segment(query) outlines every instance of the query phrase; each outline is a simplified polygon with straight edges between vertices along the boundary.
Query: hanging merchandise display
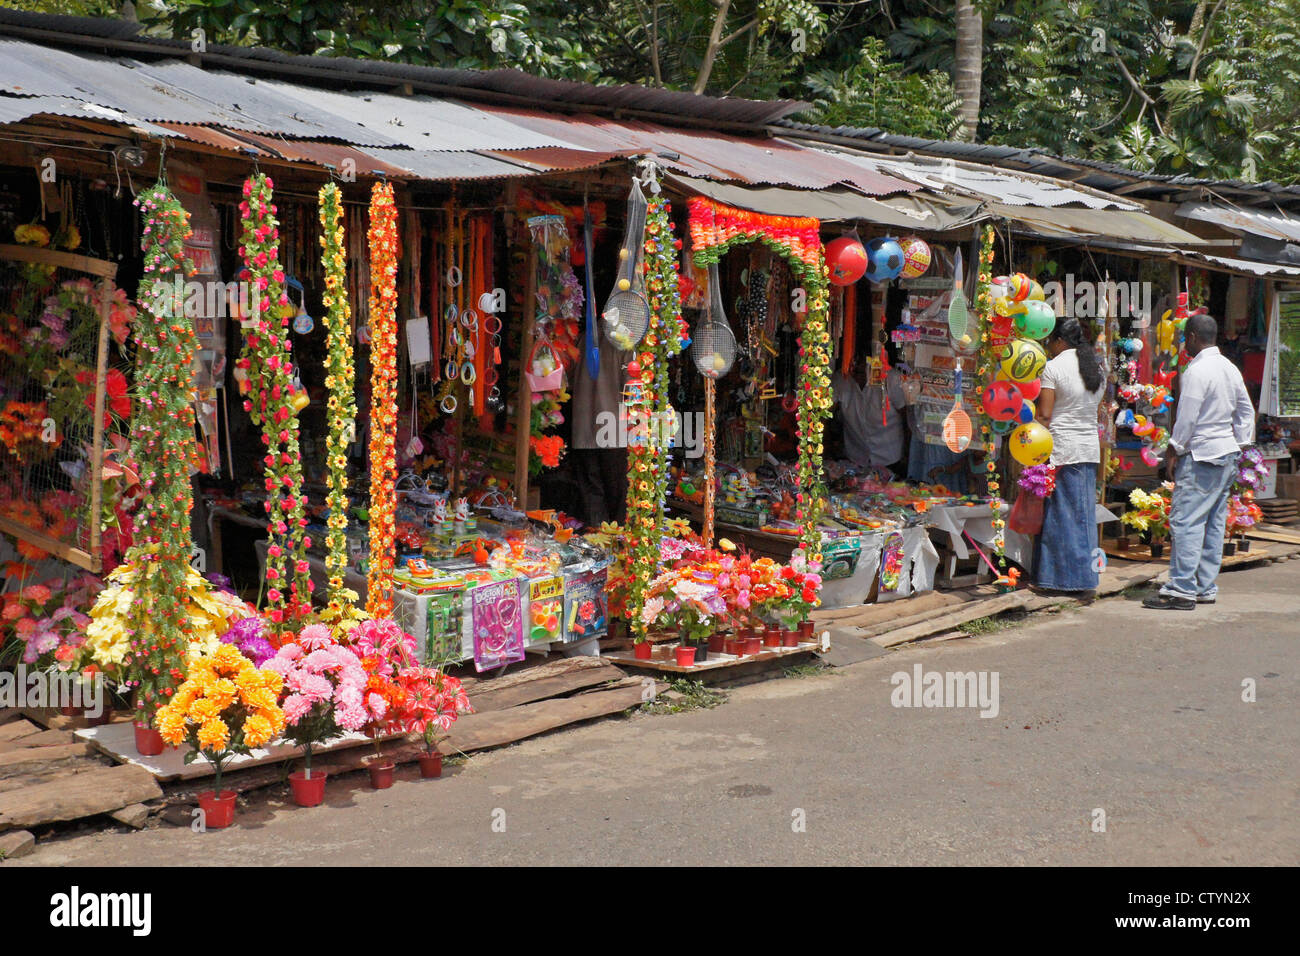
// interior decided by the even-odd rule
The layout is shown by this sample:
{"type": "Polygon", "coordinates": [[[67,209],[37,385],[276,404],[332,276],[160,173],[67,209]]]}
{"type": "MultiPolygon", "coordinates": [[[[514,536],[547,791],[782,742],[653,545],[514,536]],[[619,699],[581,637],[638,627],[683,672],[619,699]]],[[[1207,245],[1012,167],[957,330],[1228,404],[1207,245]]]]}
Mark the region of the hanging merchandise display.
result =
{"type": "Polygon", "coordinates": [[[347,537],[349,501],[346,451],[356,436],[356,408],[350,307],[346,287],[345,237],[340,189],[333,183],[327,183],[318,194],[319,205],[321,260],[324,282],[322,297],[328,334],[328,353],[326,362],[327,414],[328,421],[327,458],[329,479],[326,548],[327,600],[330,613],[339,617],[350,602],[344,589],[344,572],[348,564],[347,537]]]}
{"type": "Polygon", "coordinates": [[[962,341],[967,338],[968,313],[964,290],[964,266],[960,248],[957,248],[954,259],[954,274],[951,298],[948,309],[948,324],[951,337],[955,342],[966,344],[962,341]]]}
{"type": "Polygon", "coordinates": [[[619,252],[619,263],[614,290],[606,301],[602,312],[606,337],[621,351],[630,350],[640,342],[648,329],[650,317],[650,307],[645,294],[642,272],[643,246],[647,220],[647,202],[638,182],[634,180],[628,198],[625,237],[619,252]]]}
{"type": "Polygon", "coordinates": [[[582,283],[577,279],[570,262],[571,238],[563,216],[548,214],[527,219],[533,255],[534,315],[532,343],[528,350],[524,373],[533,397],[529,420],[530,436],[529,473],[539,475],[542,467],[557,467],[565,448],[564,438],[557,434],[547,434],[565,422],[561,406],[569,397],[566,381],[579,362],[587,363],[578,355],[578,340],[586,299],[582,283]]]}
{"type": "MultiPolygon", "coordinates": [[[[992,276],[995,231],[992,225],[985,225],[981,231],[975,302],[977,333],[980,345],[977,355],[976,385],[986,394],[995,387],[997,364],[995,357],[1003,347],[997,323],[1000,315],[996,293],[1001,291],[992,276]]],[[[1005,567],[1005,507],[1001,493],[1001,481],[998,473],[995,434],[1000,436],[1008,433],[1019,411],[1019,406],[1008,420],[994,419],[985,408],[981,408],[978,421],[981,444],[985,450],[985,465],[992,531],[992,548],[1000,567],[1005,567]]],[[[1005,395],[1007,405],[1015,405],[1014,398],[1008,389],[1005,395]]]]}
{"type": "Polygon", "coordinates": [[[1024,339],[1013,341],[1004,353],[999,365],[1002,376],[1014,382],[1025,383],[1039,378],[1047,361],[1046,351],[1036,342],[1024,339]]]}
{"type": "Polygon", "coordinates": [[[709,266],[710,297],[703,321],[696,326],[692,337],[691,354],[697,369],[705,379],[705,471],[703,537],[707,546],[712,547],[714,539],[716,472],[716,456],[714,440],[716,433],[716,382],[730,371],[735,359],[736,342],[723,308],[720,283],[716,263],[709,266]]]}
{"type": "Polygon", "coordinates": [[[312,586],[306,554],[311,539],[304,534],[307,524],[297,417],[305,404],[305,394],[296,382],[288,331],[293,309],[285,289],[286,276],[279,264],[279,226],[272,198],[273,182],[260,171],[245,181],[240,209],[243,219],[240,250],[255,298],[251,316],[243,320],[245,331],[244,352],[238,363],[247,378],[242,386],[250,391],[243,405],[255,424],[262,428],[267,513],[270,536],[265,573],[267,612],[275,637],[284,634],[296,620],[310,611],[312,586]]]}
{"type": "Polygon", "coordinates": [[[377,181],[372,190],[368,239],[370,265],[371,387],[369,539],[370,543],[366,610],[373,617],[381,618],[391,615],[393,606],[393,574],[395,554],[395,507],[397,408],[397,378],[396,281],[398,257],[397,215],[392,184],[377,181]]]}
{"type": "Polygon", "coordinates": [[[188,578],[191,554],[190,515],[193,503],[189,470],[196,464],[192,372],[196,336],[180,295],[160,292],[174,287],[174,277],[188,277],[195,269],[183,250],[189,233],[188,214],[162,181],[136,198],[143,220],[143,283],[152,282],[157,293],[144,298],[135,323],[137,401],[133,404],[131,450],[145,496],[135,517],[135,541],[126,563],[133,566],[129,621],[129,648],[125,658],[126,682],[134,687],[136,727],[147,728],[183,679],[184,663],[193,628],[188,612],[188,578]]]}
{"type": "Polygon", "coordinates": [[[964,452],[970,443],[972,432],[971,422],[962,404],[962,368],[959,360],[955,371],[954,406],[943,422],[942,433],[945,445],[954,453],[964,452]]]}

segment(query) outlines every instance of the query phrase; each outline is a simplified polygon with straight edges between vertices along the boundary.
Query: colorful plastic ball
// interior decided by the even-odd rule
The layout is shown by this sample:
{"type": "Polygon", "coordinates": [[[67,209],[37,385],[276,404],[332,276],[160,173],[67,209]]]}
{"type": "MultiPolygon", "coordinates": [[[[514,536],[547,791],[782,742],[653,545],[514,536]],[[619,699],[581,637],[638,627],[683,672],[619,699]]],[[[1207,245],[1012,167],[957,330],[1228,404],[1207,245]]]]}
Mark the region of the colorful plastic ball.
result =
{"type": "Polygon", "coordinates": [[[995,421],[1012,421],[1018,415],[1023,404],[1023,396],[1018,386],[1014,383],[1006,380],[999,379],[991,382],[984,390],[981,396],[982,407],[987,415],[995,421]]]}
{"type": "MultiPolygon", "coordinates": [[[[850,285],[863,277],[870,264],[867,252],[862,243],[855,236],[841,236],[827,244],[825,248],[825,260],[830,271],[829,280],[832,284],[842,286],[850,285]]],[[[901,250],[899,250],[899,269],[901,270],[901,250]]]]}
{"type": "Polygon", "coordinates": [[[991,429],[995,434],[1002,435],[1008,434],[1013,428],[1018,427],[1018,423],[1014,419],[1006,421],[994,420],[990,425],[991,429]]]}
{"type": "Polygon", "coordinates": [[[1024,400],[1022,406],[1017,415],[1017,420],[1021,423],[1029,423],[1034,421],[1036,417],[1036,406],[1032,401],[1024,400]]]}
{"type": "Polygon", "coordinates": [[[929,245],[921,239],[913,237],[904,241],[902,245],[904,261],[901,277],[907,279],[916,278],[924,274],[931,265],[932,257],[929,245]]]}
{"type": "Polygon", "coordinates": [[[904,264],[904,252],[899,243],[894,239],[886,237],[882,238],[878,237],[868,243],[867,254],[868,262],[865,272],[866,277],[874,283],[889,281],[896,278],[901,274],[904,264]]]}
{"type": "Polygon", "coordinates": [[[1034,400],[1036,401],[1041,391],[1041,380],[1037,378],[1030,381],[1018,384],[1022,396],[1027,400],[1034,400]]]}
{"type": "Polygon", "coordinates": [[[1015,327],[1026,338],[1037,340],[1045,339],[1054,329],[1056,322],[1056,317],[1052,310],[1045,302],[1031,298],[1024,303],[1024,311],[1015,318],[1015,327]]]}
{"type": "Polygon", "coordinates": [[[1053,447],[1053,440],[1047,428],[1036,421],[1018,426],[1009,436],[1009,445],[1012,456],[1020,463],[1026,466],[1046,463],[1050,457],[1053,447]]]}
{"type": "Polygon", "coordinates": [[[1006,378],[1018,383],[1030,381],[1039,377],[1047,361],[1046,353],[1038,343],[1023,339],[1017,339],[1010,344],[1000,364],[1001,373],[1006,378]]]}

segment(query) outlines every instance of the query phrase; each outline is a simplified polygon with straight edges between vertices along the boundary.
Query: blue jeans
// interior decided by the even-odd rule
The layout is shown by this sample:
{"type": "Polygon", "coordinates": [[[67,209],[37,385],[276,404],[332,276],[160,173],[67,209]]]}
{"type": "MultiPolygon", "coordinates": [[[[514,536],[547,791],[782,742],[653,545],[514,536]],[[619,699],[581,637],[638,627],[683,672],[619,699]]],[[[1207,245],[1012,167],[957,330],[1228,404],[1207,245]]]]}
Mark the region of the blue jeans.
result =
{"type": "Polygon", "coordinates": [[[1170,520],[1172,547],[1169,581],[1159,592],[1165,595],[1192,599],[1215,597],[1224,544],[1228,493],[1236,477],[1239,452],[1223,458],[1199,462],[1187,454],[1179,460],[1175,472],[1175,486],[1172,498],[1170,520]]]}

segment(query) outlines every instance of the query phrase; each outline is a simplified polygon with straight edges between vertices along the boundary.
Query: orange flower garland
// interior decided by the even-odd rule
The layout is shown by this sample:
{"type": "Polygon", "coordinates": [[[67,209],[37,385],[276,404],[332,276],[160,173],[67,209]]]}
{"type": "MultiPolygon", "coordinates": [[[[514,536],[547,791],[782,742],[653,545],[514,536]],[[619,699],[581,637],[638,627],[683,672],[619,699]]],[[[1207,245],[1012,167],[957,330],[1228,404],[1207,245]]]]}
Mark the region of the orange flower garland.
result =
{"type": "Polygon", "coordinates": [[[368,238],[371,270],[369,307],[371,336],[370,477],[370,550],[368,576],[367,612],[376,618],[389,617],[393,607],[393,576],[395,552],[395,516],[397,381],[396,278],[398,263],[397,215],[392,185],[377,181],[372,190],[368,238]]]}

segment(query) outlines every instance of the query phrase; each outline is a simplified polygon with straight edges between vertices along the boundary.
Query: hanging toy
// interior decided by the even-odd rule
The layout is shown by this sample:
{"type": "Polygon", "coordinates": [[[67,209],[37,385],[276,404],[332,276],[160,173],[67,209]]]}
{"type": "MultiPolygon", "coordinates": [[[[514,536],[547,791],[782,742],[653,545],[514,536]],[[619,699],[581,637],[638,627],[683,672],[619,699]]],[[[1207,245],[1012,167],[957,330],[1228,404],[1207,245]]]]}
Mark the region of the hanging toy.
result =
{"type": "Polygon", "coordinates": [[[1031,422],[1026,424],[1022,424],[1013,431],[1009,439],[1009,445],[1012,456],[1020,463],[1027,466],[1045,463],[1050,457],[1053,447],[1053,441],[1047,428],[1037,422],[1031,422]]]}
{"type": "Polygon", "coordinates": [[[1010,422],[1016,419],[1024,402],[1023,394],[1016,384],[1006,380],[996,379],[985,388],[981,395],[981,405],[986,414],[996,422],[1010,422]]]}
{"type": "Polygon", "coordinates": [[[868,244],[865,275],[873,284],[893,280],[901,274],[904,266],[904,252],[897,240],[889,237],[872,239],[868,244]]]}
{"type": "Polygon", "coordinates": [[[1003,376],[1017,383],[1038,379],[1047,361],[1046,353],[1038,343],[1023,339],[1018,339],[1013,342],[1001,361],[1000,368],[1003,376]]]}
{"type": "MultiPolygon", "coordinates": [[[[825,260],[830,271],[829,280],[833,285],[844,286],[852,284],[860,280],[870,267],[870,261],[866,250],[855,234],[842,236],[833,240],[825,246],[825,260]]],[[[900,269],[902,255],[899,249],[900,269]]]]}
{"type": "Polygon", "coordinates": [[[968,321],[968,313],[966,300],[964,294],[964,274],[962,254],[959,247],[954,256],[954,277],[947,317],[951,338],[959,341],[966,336],[968,321]]]}
{"type": "Polygon", "coordinates": [[[1032,298],[1026,301],[1024,311],[1015,317],[1014,322],[1015,327],[1024,337],[1034,340],[1041,340],[1047,338],[1055,328],[1057,319],[1053,311],[1044,301],[1032,298]]]}
{"type": "Polygon", "coordinates": [[[929,245],[919,238],[914,237],[903,240],[902,246],[904,261],[901,277],[905,279],[917,278],[924,274],[930,266],[932,261],[932,255],[929,245]]]}

